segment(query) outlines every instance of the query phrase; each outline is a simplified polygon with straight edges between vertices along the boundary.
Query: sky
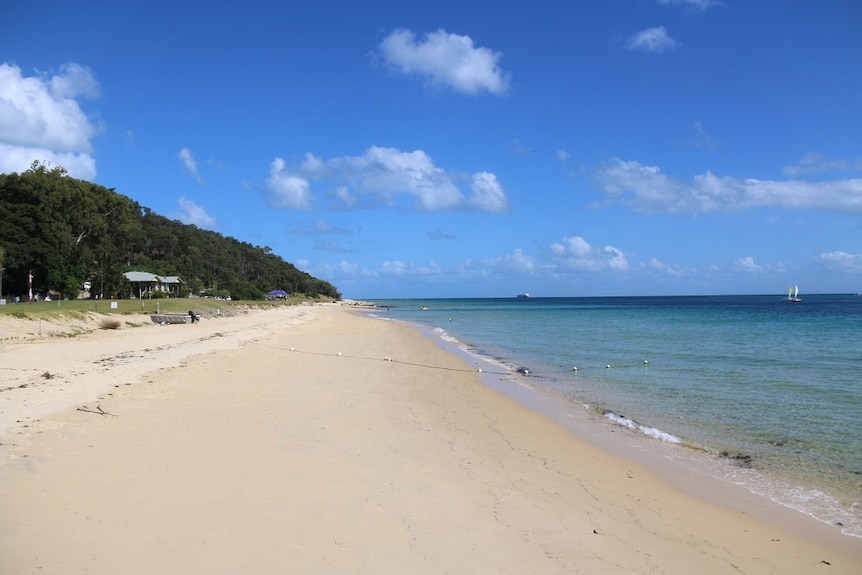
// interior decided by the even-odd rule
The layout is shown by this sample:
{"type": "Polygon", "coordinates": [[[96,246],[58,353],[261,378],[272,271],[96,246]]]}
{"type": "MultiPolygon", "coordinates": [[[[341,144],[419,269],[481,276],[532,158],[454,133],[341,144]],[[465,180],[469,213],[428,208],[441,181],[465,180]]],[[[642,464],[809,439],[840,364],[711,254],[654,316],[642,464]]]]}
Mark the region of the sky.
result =
{"type": "Polygon", "coordinates": [[[23,172],[36,160],[115,190],[157,213],[269,249],[301,269],[334,284],[346,298],[511,297],[524,291],[534,296],[785,294],[791,284],[802,293],[862,293],[862,3],[857,0],[498,0],[249,2],[0,0],[0,173],[23,172]]]}

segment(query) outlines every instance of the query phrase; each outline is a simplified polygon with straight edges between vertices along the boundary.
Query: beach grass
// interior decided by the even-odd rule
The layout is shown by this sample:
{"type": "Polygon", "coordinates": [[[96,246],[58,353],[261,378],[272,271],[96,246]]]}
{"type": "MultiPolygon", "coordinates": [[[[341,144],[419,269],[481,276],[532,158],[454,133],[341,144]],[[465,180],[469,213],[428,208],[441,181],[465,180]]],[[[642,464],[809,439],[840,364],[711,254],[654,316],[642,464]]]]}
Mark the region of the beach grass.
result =
{"type": "Polygon", "coordinates": [[[10,303],[0,306],[0,317],[5,316],[23,319],[43,319],[48,320],[75,319],[91,313],[120,315],[167,313],[187,313],[190,309],[203,316],[216,315],[232,315],[251,308],[258,309],[277,308],[299,304],[309,301],[317,301],[302,295],[293,295],[285,299],[276,301],[258,300],[227,300],[200,298],[181,298],[97,300],[91,299],[62,300],[10,303]]]}

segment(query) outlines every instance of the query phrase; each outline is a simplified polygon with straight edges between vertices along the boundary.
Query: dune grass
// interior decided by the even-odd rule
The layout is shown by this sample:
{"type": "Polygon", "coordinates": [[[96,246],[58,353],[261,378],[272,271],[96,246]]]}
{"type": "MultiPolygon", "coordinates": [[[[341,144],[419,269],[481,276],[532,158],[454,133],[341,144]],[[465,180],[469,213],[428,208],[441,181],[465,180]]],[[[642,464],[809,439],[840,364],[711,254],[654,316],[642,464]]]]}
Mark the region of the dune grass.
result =
{"type": "Polygon", "coordinates": [[[187,313],[190,309],[203,316],[222,315],[233,315],[247,309],[273,308],[294,305],[307,301],[315,301],[301,295],[296,295],[280,301],[233,301],[199,298],[170,298],[145,300],[64,300],[15,303],[0,304],[0,316],[8,316],[26,319],[45,319],[74,318],[89,313],[96,313],[120,316],[143,313],[147,314],[160,313],[187,313]]]}

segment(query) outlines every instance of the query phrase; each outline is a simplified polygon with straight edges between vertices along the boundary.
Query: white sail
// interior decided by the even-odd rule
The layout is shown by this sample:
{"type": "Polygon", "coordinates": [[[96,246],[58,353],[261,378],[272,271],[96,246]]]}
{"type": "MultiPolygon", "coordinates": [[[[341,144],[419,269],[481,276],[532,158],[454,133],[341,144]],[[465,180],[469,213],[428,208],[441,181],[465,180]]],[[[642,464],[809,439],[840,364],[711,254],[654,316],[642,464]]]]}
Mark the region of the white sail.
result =
{"type": "Polygon", "coordinates": [[[798,295],[799,293],[798,285],[793,285],[788,287],[788,295],[785,301],[790,302],[802,302],[798,295]]]}

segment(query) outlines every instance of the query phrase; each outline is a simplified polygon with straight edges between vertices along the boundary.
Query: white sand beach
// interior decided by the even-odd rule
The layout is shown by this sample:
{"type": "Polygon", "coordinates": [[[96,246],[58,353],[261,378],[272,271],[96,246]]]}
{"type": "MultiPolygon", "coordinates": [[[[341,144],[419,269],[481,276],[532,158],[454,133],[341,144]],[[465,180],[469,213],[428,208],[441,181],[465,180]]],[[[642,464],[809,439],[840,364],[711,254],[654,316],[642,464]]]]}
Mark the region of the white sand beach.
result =
{"type": "Polygon", "coordinates": [[[610,454],[579,439],[554,421],[483,385],[475,368],[403,323],[369,318],[349,306],[331,304],[285,308],[203,320],[191,325],[125,327],[68,337],[51,337],[49,325],[41,335],[10,320],[0,326],[0,574],[126,573],[431,573],[854,574],[862,573],[862,542],[820,536],[763,519],[731,504],[721,506],[681,491],[637,463],[610,454]]]}

